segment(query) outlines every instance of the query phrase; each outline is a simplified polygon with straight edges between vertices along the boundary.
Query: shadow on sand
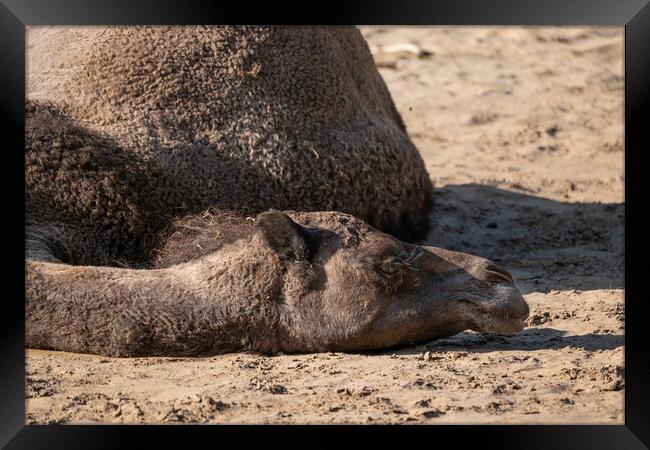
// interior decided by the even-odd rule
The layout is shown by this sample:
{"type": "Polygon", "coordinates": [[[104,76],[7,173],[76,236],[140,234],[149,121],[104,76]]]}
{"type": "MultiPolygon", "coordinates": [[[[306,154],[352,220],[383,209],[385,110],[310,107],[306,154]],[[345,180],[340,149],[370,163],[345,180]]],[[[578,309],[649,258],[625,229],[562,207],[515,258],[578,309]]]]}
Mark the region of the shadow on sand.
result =
{"type": "Polygon", "coordinates": [[[445,186],[434,191],[434,206],[430,215],[432,228],[424,244],[475,254],[494,260],[512,273],[523,293],[578,289],[583,290],[624,288],[624,203],[566,203],[508,191],[485,185],[466,184],[445,186]]]}
{"type": "Polygon", "coordinates": [[[581,335],[573,335],[567,336],[565,331],[552,328],[529,328],[514,336],[495,335],[470,332],[461,332],[451,337],[437,340],[423,345],[380,352],[376,354],[384,354],[409,355],[421,353],[425,351],[437,352],[454,351],[461,351],[478,353],[510,351],[533,351],[549,349],[559,349],[568,348],[581,349],[587,351],[612,350],[624,346],[624,334],[605,334],[589,333],[581,335]]]}

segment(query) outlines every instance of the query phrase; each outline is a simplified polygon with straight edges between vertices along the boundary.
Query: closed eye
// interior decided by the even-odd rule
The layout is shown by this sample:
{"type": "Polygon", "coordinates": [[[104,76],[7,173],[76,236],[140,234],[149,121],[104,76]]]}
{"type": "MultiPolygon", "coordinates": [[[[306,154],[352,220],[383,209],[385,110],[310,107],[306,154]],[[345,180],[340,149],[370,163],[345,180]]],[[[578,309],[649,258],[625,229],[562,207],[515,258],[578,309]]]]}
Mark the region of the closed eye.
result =
{"type": "Polygon", "coordinates": [[[378,266],[378,270],[382,273],[386,275],[392,275],[398,271],[402,265],[399,260],[392,258],[391,259],[387,259],[381,262],[378,266]]]}
{"type": "Polygon", "coordinates": [[[407,267],[412,270],[420,270],[415,266],[419,258],[423,255],[423,251],[418,247],[414,247],[411,251],[404,251],[399,257],[401,264],[407,267]]]}
{"type": "Polygon", "coordinates": [[[416,271],[420,270],[416,266],[416,262],[422,254],[422,251],[416,247],[411,251],[402,253],[396,257],[388,258],[382,261],[378,266],[378,270],[385,275],[392,275],[401,270],[412,270],[416,271]]]}

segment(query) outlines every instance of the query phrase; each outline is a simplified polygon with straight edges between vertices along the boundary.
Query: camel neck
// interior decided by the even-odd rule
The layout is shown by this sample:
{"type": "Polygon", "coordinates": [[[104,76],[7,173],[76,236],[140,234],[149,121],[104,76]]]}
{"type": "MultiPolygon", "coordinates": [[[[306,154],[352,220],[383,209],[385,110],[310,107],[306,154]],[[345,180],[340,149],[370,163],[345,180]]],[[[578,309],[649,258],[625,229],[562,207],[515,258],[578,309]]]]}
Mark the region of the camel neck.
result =
{"type": "Polygon", "coordinates": [[[282,292],[283,272],[277,263],[277,258],[267,249],[258,245],[249,245],[250,241],[242,240],[199,260],[167,269],[169,279],[197,298],[201,315],[194,318],[196,323],[205,321],[207,327],[213,327],[214,353],[236,350],[254,350],[264,352],[272,352],[277,350],[278,346],[277,340],[278,302],[282,292]]]}
{"type": "Polygon", "coordinates": [[[164,269],[138,270],[109,267],[77,266],[28,260],[26,278],[27,346],[114,356],[186,356],[215,354],[238,350],[274,351],[277,346],[276,330],[270,324],[276,320],[277,310],[275,301],[281,286],[281,280],[265,259],[271,256],[262,252],[252,259],[255,249],[240,245],[236,248],[225,248],[206,258],[164,269]]]}

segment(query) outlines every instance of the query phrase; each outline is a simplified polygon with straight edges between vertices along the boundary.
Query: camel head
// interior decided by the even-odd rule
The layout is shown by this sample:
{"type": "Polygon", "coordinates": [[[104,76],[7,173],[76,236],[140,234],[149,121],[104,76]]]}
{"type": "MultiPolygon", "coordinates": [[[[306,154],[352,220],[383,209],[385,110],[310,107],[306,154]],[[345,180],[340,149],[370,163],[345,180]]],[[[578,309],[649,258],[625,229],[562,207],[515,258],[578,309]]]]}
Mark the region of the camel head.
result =
{"type": "Polygon", "coordinates": [[[282,293],[279,300],[281,326],[283,335],[280,340],[284,351],[353,351],[386,348],[422,342],[452,335],[467,329],[503,334],[513,334],[522,330],[530,310],[509,272],[487,259],[434,247],[413,245],[376,230],[353,216],[333,212],[301,213],[270,211],[257,215],[256,227],[267,245],[283,264],[284,277],[282,293]]]}

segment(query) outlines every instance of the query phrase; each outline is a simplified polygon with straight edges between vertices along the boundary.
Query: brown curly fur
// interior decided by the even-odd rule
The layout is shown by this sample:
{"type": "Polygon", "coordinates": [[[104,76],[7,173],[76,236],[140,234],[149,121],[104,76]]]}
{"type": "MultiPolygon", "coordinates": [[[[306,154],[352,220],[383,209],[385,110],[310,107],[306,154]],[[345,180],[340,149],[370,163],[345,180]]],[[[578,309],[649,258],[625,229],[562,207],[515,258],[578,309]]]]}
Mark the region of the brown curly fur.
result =
{"type": "Polygon", "coordinates": [[[277,27],[273,26],[157,27],[40,27],[28,29],[26,131],[26,195],[27,225],[36,232],[51,225],[65,231],[67,249],[73,263],[111,265],[123,260],[132,264],[148,262],[160,232],[175,218],[213,208],[253,214],[270,208],[306,211],[337,210],[355,215],[384,231],[412,240],[425,235],[432,184],[419,154],[407,136],[404,124],[375,66],[365,41],[355,27],[277,27]]]}
{"type": "Polygon", "coordinates": [[[153,266],[160,268],[167,267],[189,261],[216,251],[224,246],[237,240],[250,237],[255,231],[253,217],[245,217],[238,213],[218,210],[211,208],[199,214],[186,216],[174,220],[170,226],[161,233],[159,246],[153,249],[153,266]]]}

